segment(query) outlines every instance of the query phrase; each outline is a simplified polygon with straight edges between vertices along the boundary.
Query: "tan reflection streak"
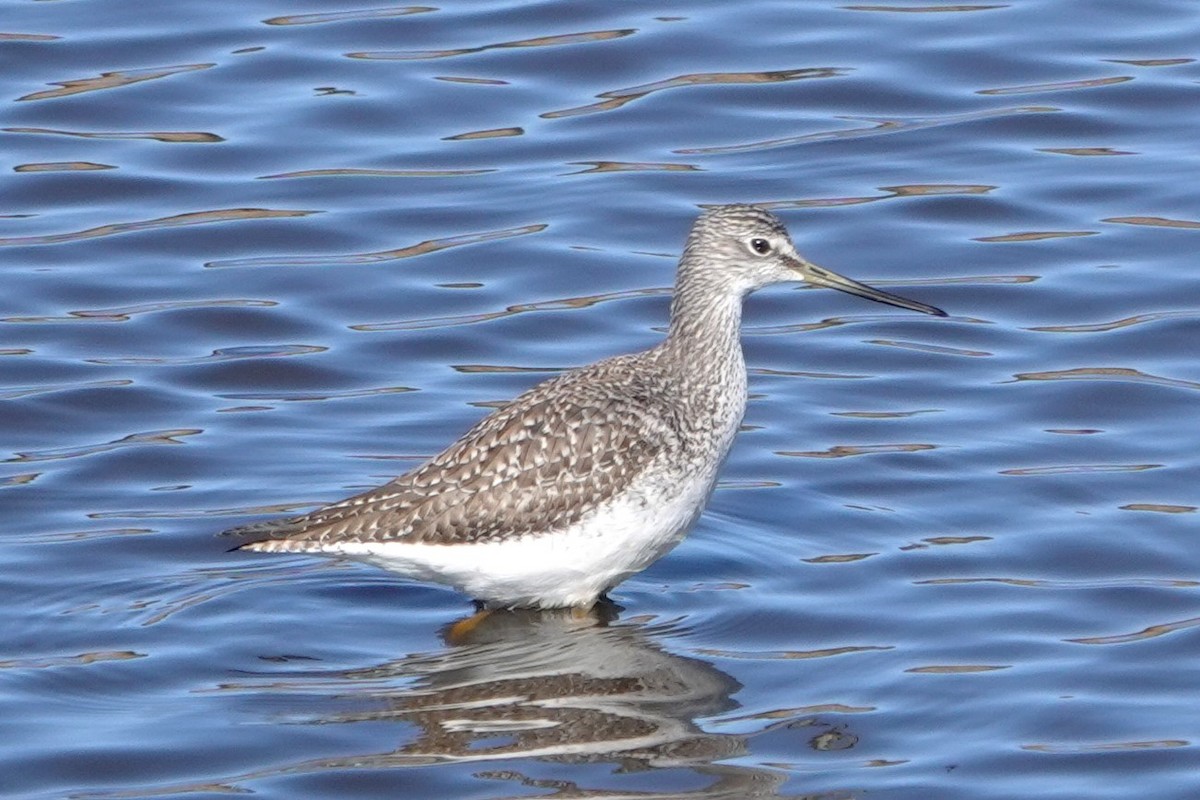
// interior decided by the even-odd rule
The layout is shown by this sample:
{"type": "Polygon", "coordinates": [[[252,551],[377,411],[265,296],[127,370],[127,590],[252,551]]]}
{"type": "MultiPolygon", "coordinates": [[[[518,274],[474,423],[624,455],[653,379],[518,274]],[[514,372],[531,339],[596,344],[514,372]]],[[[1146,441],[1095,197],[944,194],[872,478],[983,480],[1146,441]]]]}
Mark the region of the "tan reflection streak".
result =
{"type": "Polygon", "coordinates": [[[842,119],[872,123],[864,127],[833,130],[741,144],[674,150],[679,154],[705,154],[709,155],[744,152],[815,142],[872,136],[930,128],[1026,113],[1045,113],[1061,111],[1058,107],[1032,106],[999,109],[938,117],[918,118],[885,118],[841,117],[842,119]]]}
{"type": "Polygon", "coordinates": [[[586,308],[600,303],[633,298],[666,295],[671,293],[671,289],[659,288],[626,291],[513,305],[502,311],[488,312],[478,314],[440,317],[385,323],[351,325],[350,329],[362,331],[419,330],[480,323],[524,313],[567,310],[586,308]]]}
{"type": "Polygon", "coordinates": [[[1014,374],[1014,379],[1020,381],[1085,380],[1119,380],[1177,388],[1200,389],[1200,382],[1195,382],[1152,375],[1135,369],[1111,367],[1107,368],[1079,368],[1066,370],[1014,374]]]}
{"type": "Polygon", "coordinates": [[[836,68],[808,68],[768,72],[724,73],[693,73],[634,87],[603,92],[597,95],[603,102],[567,109],[543,113],[539,117],[547,119],[562,118],[613,110],[655,92],[687,86],[773,83],[812,78],[836,77],[846,74],[848,70],[836,68]]]}
{"type": "Polygon", "coordinates": [[[239,220],[306,216],[318,212],[302,210],[282,210],[247,208],[192,212],[150,220],[106,225],[75,232],[35,236],[0,238],[0,246],[15,246],[56,244],[132,232],[239,220]]]}
{"type": "Polygon", "coordinates": [[[526,132],[520,127],[509,127],[467,132],[453,135],[441,138],[444,141],[464,141],[482,139],[513,137],[522,135],[526,132]]]}
{"type": "Polygon", "coordinates": [[[394,7],[336,12],[292,15],[275,17],[263,20],[263,24],[278,26],[320,24],[344,21],[389,18],[438,11],[435,7],[418,6],[394,7]]]}
{"type": "Polygon", "coordinates": [[[370,397],[390,394],[414,392],[415,388],[404,386],[386,387],[352,390],[321,392],[259,392],[218,394],[217,396],[223,399],[268,401],[283,402],[315,402],[339,399],[370,397]]]}
{"type": "Polygon", "coordinates": [[[1099,752],[1186,747],[1192,743],[1187,740],[1152,740],[1148,741],[1115,742],[1084,745],[1062,745],[1042,744],[1020,745],[1021,750],[1057,754],[1099,752]]]}
{"type": "Polygon", "coordinates": [[[1173,588],[1194,588],[1200,586],[1200,581],[1175,579],[1131,579],[1127,578],[1108,580],[1084,580],[1078,581],[1004,578],[998,577],[979,577],[977,578],[951,578],[929,579],[913,582],[917,585],[956,585],[982,583],[993,583],[1025,588],[1080,589],[1146,587],[1173,588]]]}
{"type": "Polygon", "coordinates": [[[1117,84],[1132,81],[1133,76],[1115,76],[1112,77],[1052,83],[1038,84],[993,89],[979,90],[975,93],[982,95],[1008,95],[1047,92],[1092,88],[1117,84]]]}
{"type": "Polygon", "coordinates": [[[0,661],[0,669],[28,669],[55,668],[65,666],[73,666],[112,661],[120,661],[146,657],[146,654],[130,651],[95,651],[72,656],[63,656],[19,659],[0,661]]]}
{"type": "Polygon", "coordinates": [[[170,301],[104,309],[79,310],[70,312],[65,316],[8,317],[0,318],[0,322],[29,324],[34,323],[94,322],[126,322],[134,315],[181,309],[229,307],[272,307],[279,304],[274,301],[233,299],[229,300],[170,301]]]}
{"type": "Polygon", "coordinates": [[[61,40],[62,37],[54,35],[40,34],[8,33],[0,33],[0,41],[20,41],[41,42],[61,40]]]}
{"type": "Polygon", "coordinates": [[[859,411],[830,412],[832,416],[837,416],[854,418],[875,419],[885,419],[906,418],[921,414],[930,413],[937,413],[942,411],[942,409],[920,409],[912,411],[881,412],[859,411]]]}
{"type": "Polygon", "coordinates": [[[846,563],[856,562],[880,554],[877,552],[872,552],[868,553],[834,554],[809,558],[801,559],[805,563],[817,564],[846,563]]]}
{"type": "Polygon", "coordinates": [[[5,459],[3,463],[23,463],[73,458],[91,455],[131,446],[173,444],[184,444],[178,438],[203,433],[203,429],[171,429],[132,434],[113,441],[92,445],[36,451],[18,452],[14,458],[5,459]]]}
{"type": "Polygon", "coordinates": [[[1097,235],[1098,231],[1033,231],[1008,234],[989,237],[977,237],[972,240],[987,243],[1007,243],[1037,241],[1049,239],[1079,237],[1097,235]]]}
{"type": "Polygon", "coordinates": [[[0,390],[0,400],[6,400],[17,399],[64,391],[105,388],[117,388],[132,385],[134,381],[126,379],[114,379],[98,381],[71,383],[50,384],[22,387],[11,387],[0,390]]]}
{"type": "Polygon", "coordinates": [[[260,180],[291,178],[350,176],[418,178],[423,177],[451,177],[476,175],[496,172],[496,169],[427,170],[399,170],[377,169],[343,168],[331,168],[327,169],[314,169],[259,176],[260,180]]]}
{"type": "Polygon", "coordinates": [[[590,168],[566,174],[574,175],[611,172],[646,171],[703,171],[698,167],[691,164],[634,162],[596,161],[586,161],[584,162],[568,162],[569,165],[578,166],[589,166],[590,168]]]}
{"type": "Polygon", "coordinates": [[[121,87],[187,72],[211,68],[216,63],[201,63],[149,69],[105,72],[96,77],[63,81],[51,82],[61,88],[36,92],[20,97],[17,101],[34,101],[67,96],[92,91],[121,87]]]}
{"type": "Polygon", "coordinates": [[[145,357],[97,358],[85,359],[86,363],[127,366],[138,365],[169,365],[173,366],[192,365],[250,359],[275,358],[322,353],[328,351],[327,347],[307,345],[280,345],[243,346],[219,348],[204,356],[172,358],[168,357],[145,357]]]}
{"type": "Polygon", "coordinates": [[[12,127],[0,129],[4,132],[60,135],[83,138],[105,140],[148,139],[171,143],[213,143],[226,141],[223,137],[206,132],[83,132],[31,127],[12,127]]]}
{"type": "Polygon", "coordinates": [[[459,76],[435,76],[434,80],[456,83],[479,85],[500,86],[512,85],[510,81],[494,79],[459,76]]]}
{"type": "Polygon", "coordinates": [[[380,60],[419,60],[445,58],[478,53],[494,49],[527,48],[569,45],[594,42],[622,38],[636,33],[638,29],[616,29],[547,36],[485,45],[471,48],[419,51],[394,51],[354,52],[345,54],[350,58],[380,60]]]}
{"type": "Polygon", "coordinates": [[[905,452],[915,452],[936,449],[936,445],[912,443],[908,444],[865,445],[859,446],[834,446],[825,451],[776,451],[775,455],[795,457],[824,458],[838,458],[862,455],[905,452]]]}
{"type": "Polygon", "coordinates": [[[1159,227],[1166,227],[1184,229],[1200,229],[1200,221],[1186,220],[1180,220],[1151,216],[1128,216],[1122,217],[1103,218],[1101,222],[1159,227]]]}
{"type": "Polygon", "coordinates": [[[842,6],[847,10],[881,12],[918,13],[968,12],[1008,8],[1008,5],[995,4],[993,5],[957,5],[935,6],[899,6],[877,5],[864,5],[842,6]]]}
{"type": "Polygon", "coordinates": [[[812,208],[837,207],[869,203],[903,197],[968,194],[986,194],[998,187],[989,185],[919,184],[911,185],[885,186],[879,188],[884,194],[873,196],[853,196],[845,197],[763,202],[756,203],[762,207],[774,210],[796,208],[812,208]]]}
{"type": "Polygon", "coordinates": [[[948,545],[970,544],[983,541],[991,541],[993,537],[980,535],[968,535],[966,536],[947,536],[929,537],[921,540],[926,543],[941,546],[948,545]]]}
{"type": "Polygon", "coordinates": [[[1138,154],[1134,151],[1122,151],[1107,147],[1077,147],[1073,148],[1038,148],[1039,152],[1079,156],[1109,156],[1132,155],[1138,154]]]}
{"type": "Polygon", "coordinates": [[[1134,503],[1125,505],[1118,507],[1122,510],[1145,511],[1176,514],[1183,513],[1193,513],[1199,509],[1195,506],[1162,504],[1150,503],[1134,503]]]}
{"type": "Polygon", "coordinates": [[[991,357],[993,353],[985,351],[970,350],[945,346],[895,340],[877,339],[867,341],[868,343],[937,354],[973,357],[991,357]]]}
{"type": "Polygon", "coordinates": [[[1105,61],[1147,67],[1172,66],[1193,63],[1197,60],[1189,58],[1168,58],[1164,59],[1104,59],[1105,61]]]}
{"type": "Polygon", "coordinates": [[[805,651],[739,651],[711,648],[697,648],[693,652],[706,656],[736,659],[767,660],[803,660],[830,657],[872,651],[887,651],[895,648],[892,646],[845,646],[805,651]]]}
{"type": "Polygon", "coordinates": [[[38,172],[61,171],[76,171],[99,170],[116,169],[115,166],[93,162],[81,161],[73,162],[46,162],[22,164],[13,168],[13,172],[38,172]]]}
{"type": "Polygon", "coordinates": [[[910,668],[905,670],[906,673],[923,674],[960,674],[979,673],[1009,669],[1012,665],[930,665],[930,666],[910,668]]]}
{"type": "Polygon", "coordinates": [[[1098,645],[1129,643],[1153,638],[1200,626],[1200,617],[1196,617],[1179,621],[1151,626],[1133,633],[1112,636],[1077,638],[1063,640],[1067,642],[1098,645]]]}
{"type": "Polygon", "coordinates": [[[1159,464],[1095,464],[1091,465],[1070,465],[1018,468],[998,471],[1000,475],[1021,476],[1039,476],[1069,474],[1087,474],[1110,473],[1137,472],[1160,468],[1165,465],[1159,464]]]}
{"type": "Polygon", "coordinates": [[[424,255],[446,249],[540,232],[549,226],[545,224],[534,224],[506,229],[502,229],[422,241],[416,244],[392,250],[364,253],[309,256],[279,256],[224,260],[209,262],[204,265],[211,268],[258,266],[356,265],[384,262],[424,255]]]}
{"type": "Polygon", "coordinates": [[[1177,310],[1179,311],[1157,312],[1141,314],[1109,322],[1055,326],[1039,326],[1026,328],[1026,330],[1040,332],[1081,333],[1079,332],[1105,332],[1144,323],[1168,319],[1188,318],[1200,315],[1200,310],[1177,310]]]}
{"type": "Polygon", "coordinates": [[[465,374],[499,374],[550,373],[562,371],[563,367],[526,367],[507,365],[489,365],[467,364],[465,365],[450,365],[453,370],[465,374]]]}

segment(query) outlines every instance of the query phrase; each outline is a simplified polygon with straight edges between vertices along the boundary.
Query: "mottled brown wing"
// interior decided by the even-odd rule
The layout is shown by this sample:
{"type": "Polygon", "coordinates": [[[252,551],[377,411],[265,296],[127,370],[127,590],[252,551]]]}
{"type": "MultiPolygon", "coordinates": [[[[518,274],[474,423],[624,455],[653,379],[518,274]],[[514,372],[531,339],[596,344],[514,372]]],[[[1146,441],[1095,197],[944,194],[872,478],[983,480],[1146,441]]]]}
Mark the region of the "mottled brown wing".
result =
{"type": "Polygon", "coordinates": [[[567,525],[623,489],[659,455],[678,449],[679,424],[654,371],[632,368],[631,357],[620,357],[566,374],[537,386],[482,420],[457,442],[422,466],[382,486],[299,517],[248,526],[230,533],[263,537],[270,542],[242,545],[251,549],[292,550],[322,550],[329,541],[464,543],[548,530],[567,525]]]}

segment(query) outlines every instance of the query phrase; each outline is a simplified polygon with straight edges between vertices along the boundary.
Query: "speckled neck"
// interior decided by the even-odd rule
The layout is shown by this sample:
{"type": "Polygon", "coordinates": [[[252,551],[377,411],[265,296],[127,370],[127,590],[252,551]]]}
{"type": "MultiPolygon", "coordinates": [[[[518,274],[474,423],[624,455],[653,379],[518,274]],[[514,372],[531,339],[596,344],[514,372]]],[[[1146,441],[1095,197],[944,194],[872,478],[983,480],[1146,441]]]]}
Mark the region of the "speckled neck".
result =
{"type": "Polygon", "coordinates": [[[674,351],[689,368],[703,370],[733,359],[741,361],[740,329],[744,292],[729,283],[721,271],[703,263],[699,248],[690,241],[680,261],[671,307],[669,331],[664,347],[674,351]]]}

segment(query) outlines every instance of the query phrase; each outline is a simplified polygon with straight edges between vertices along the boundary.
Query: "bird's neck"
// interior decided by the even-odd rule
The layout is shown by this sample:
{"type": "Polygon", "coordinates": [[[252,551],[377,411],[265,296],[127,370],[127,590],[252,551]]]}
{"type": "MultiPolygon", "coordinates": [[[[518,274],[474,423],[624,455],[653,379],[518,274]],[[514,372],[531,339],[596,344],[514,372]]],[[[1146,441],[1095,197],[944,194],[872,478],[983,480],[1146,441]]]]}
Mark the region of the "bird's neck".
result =
{"type": "Polygon", "coordinates": [[[686,251],[679,268],[671,306],[669,331],[664,347],[679,354],[678,363],[686,364],[687,368],[704,372],[730,363],[743,364],[740,337],[740,329],[744,292],[724,281],[719,271],[702,268],[691,252],[686,251]]]}

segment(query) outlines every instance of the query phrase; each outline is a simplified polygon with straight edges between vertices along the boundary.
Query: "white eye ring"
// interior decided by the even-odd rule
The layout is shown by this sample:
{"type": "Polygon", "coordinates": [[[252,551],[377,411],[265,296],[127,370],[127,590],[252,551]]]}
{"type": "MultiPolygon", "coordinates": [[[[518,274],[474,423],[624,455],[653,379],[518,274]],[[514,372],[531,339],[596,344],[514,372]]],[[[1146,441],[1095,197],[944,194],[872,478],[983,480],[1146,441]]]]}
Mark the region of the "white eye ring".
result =
{"type": "Polygon", "coordinates": [[[773,248],[769,240],[760,237],[756,237],[749,240],[748,244],[752,252],[758,255],[763,256],[770,254],[773,248]]]}

